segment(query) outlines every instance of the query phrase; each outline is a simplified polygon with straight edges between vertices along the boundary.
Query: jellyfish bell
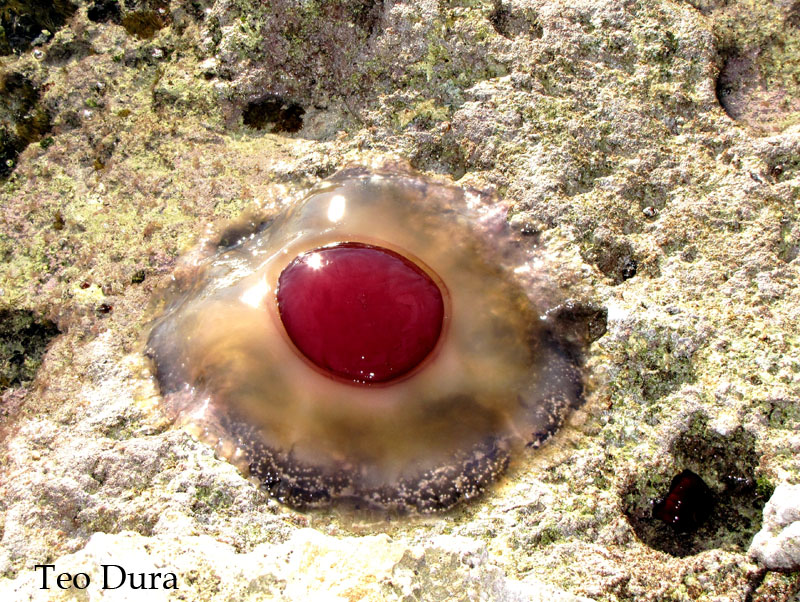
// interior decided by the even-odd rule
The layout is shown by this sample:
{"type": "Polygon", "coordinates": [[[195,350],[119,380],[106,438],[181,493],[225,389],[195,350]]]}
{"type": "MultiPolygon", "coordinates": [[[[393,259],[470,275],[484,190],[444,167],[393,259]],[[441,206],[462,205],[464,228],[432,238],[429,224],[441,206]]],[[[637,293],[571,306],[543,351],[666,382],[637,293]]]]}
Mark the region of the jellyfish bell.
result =
{"type": "Polygon", "coordinates": [[[393,165],[374,170],[351,168],[338,173],[259,230],[209,254],[191,276],[180,279],[149,335],[147,348],[168,411],[178,420],[223,443],[225,457],[241,456],[243,467],[281,501],[301,509],[346,500],[362,506],[393,509],[440,510],[477,495],[502,473],[515,449],[539,444],[555,430],[569,409],[580,403],[582,388],[576,357],[544,319],[535,299],[516,279],[508,255],[511,240],[507,227],[473,193],[393,165]]]}

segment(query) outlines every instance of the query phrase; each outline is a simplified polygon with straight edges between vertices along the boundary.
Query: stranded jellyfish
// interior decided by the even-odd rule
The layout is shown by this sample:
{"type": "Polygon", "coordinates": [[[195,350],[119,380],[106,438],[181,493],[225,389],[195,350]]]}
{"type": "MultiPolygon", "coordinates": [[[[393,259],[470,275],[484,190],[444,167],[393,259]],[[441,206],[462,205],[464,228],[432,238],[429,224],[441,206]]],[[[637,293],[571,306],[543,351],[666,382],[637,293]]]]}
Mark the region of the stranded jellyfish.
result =
{"type": "Polygon", "coordinates": [[[538,446],[559,426],[566,411],[580,402],[582,388],[573,345],[563,342],[532,286],[519,283],[513,270],[525,261],[497,203],[486,202],[480,194],[432,180],[398,166],[376,169],[350,168],[328,179],[299,203],[227,245],[218,245],[177,278],[149,337],[147,348],[167,409],[178,422],[191,425],[226,457],[258,480],[279,500],[299,509],[345,502],[361,508],[440,510],[477,495],[503,471],[515,450],[538,446]]]}

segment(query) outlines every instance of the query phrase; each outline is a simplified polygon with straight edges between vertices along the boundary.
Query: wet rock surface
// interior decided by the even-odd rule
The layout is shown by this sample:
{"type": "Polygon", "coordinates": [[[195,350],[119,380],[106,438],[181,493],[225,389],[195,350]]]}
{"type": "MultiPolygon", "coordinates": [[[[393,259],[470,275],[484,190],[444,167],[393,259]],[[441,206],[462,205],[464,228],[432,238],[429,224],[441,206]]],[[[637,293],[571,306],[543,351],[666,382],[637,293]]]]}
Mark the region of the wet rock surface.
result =
{"type": "Polygon", "coordinates": [[[239,599],[248,591],[298,600],[329,592],[354,600],[462,600],[469,591],[486,599],[701,600],[790,600],[798,594],[792,495],[800,479],[800,349],[798,274],[800,172],[797,71],[799,34],[796,2],[548,0],[466,2],[185,0],[121,2],[77,0],[69,3],[6,3],[2,17],[0,133],[0,311],[54,325],[60,335],[37,337],[33,364],[15,355],[21,329],[3,344],[25,377],[9,377],[0,412],[0,587],[9,599],[36,596],[34,565],[44,563],[94,571],[100,558],[176,571],[193,600],[239,599]],[[588,344],[586,402],[551,441],[510,465],[507,475],[483,496],[446,514],[401,519],[339,512],[300,513],[279,505],[208,447],[168,421],[141,349],[157,291],[186,265],[180,257],[244,212],[263,225],[320,181],[349,163],[368,165],[389,157],[403,158],[420,170],[498,195],[521,234],[513,252],[530,253],[515,275],[532,289],[574,303],[545,309],[566,334],[588,344]],[[714,507],[695,531],[678,532],[653,516],[653,506],[686,468],[699,476],[715,497],[714,507]],[[551,266],[547,278],[538,277],[537,256],[551,266]],[[216,566],[200,550],[213,550],[216,566]]]}

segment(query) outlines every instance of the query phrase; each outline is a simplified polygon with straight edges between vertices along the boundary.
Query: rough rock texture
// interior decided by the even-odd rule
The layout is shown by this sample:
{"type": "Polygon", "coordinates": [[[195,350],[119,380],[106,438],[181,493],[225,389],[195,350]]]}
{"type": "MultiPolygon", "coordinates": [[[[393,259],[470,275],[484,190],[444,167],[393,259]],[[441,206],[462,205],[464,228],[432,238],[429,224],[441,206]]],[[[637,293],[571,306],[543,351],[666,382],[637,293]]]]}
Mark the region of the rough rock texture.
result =
{"type": "MultiPolygon", "coordinates": [[[[310,529],[299,529],[282,545],[261,544],[248,553],[237,553],[232,547],[207,536],[191,536],[178,540],[159,537],[149,538],[128,532],[115,535],[96,533],[80,552],[62,557],[47,573],[47,586],[57,591],[41,591],[45,575],[30,573],[0,587],[0,592],[17,600],[32,592],[31,600],[73,600],[74,592],[58,591],[54,577],[62,572],[77,573],[89,567],[88,600],[101,599],[103,586],[112,589],[144,572],[147,585],[151,583],[149,574],[161,573],[153,582],[164,585],[168,577],[164,562],[187,578],[180,588],[185,599],[199,599],[213,592],[215,600],[230,601],[276,599],[291,601],[320,600],[363,600],[367,601],[437,599],[478,600],[489,599],[507,602],[581,602],[589,599],[562,592],[531,577],[518,581],[506,578],[500,570],[488,562],[485,545],[465,537],[439,535],[422,544],[409,547],[382,535],[335,538],[310,529]],[[134,577],[123,577],[120,570],[111,565],[125,566],[134,577]]],[[[153,600],[170,599],[155,593],[153,600]]]]}
{"type": "Polygon", "coordinates": [[[764,509],[764,523],[761,531],[756,534],[750,547],[750,553],[761,563],[768,568],[774,570],[795,571],[800,569],[800,486],[780,485],[776,489],[764,509]]]}
{"type": "Polygon", "coordinates": [[[47,562],[97,572],[97,558],[129,559],[178,572],[182,590],[166,599],[210,600],[309,597],[329,591],[343,599],[463,600],[466,590],[486,600],[577,596],[597,600],[792,600],[800,590],[798,573],[773,573],[785,548],[768,512],[766,531],[747,555],[767,498],[800,485],[800,87],[800,7],[792,0],[508,0],[334,0],[77,0],[53,3],[8,2],[0,13],[0,259],[0,310],[58,328],[42,358],[42,339],[0,340],[1,356],[25,367],[0,390],[0,586],[18,598],[38,596],[32,567],[47,562]],[[512,205],[509,222],[526,234],[533,260],[517,270],[582,307],[606,308],[607,328],[587,354],[587,403],[549,444],[514,462],[506,478],[482,498],[443,516],[373,517],[336,512],[300,514],[279,506],[205,445],[167,423],[141,351],[155,291],[169,279],[179,257],[215,226],[246,211],[269,215],[348,162],[366,163],[389,156],[404,158],[421,170],[496,192],[512,205]],[[685,537],[651,516],[653,504],[685,468],[700,476],[714,496],[710,521],[685,537]],[[204,559],[203,549],[219,551],[221,571],[204,559]]]}

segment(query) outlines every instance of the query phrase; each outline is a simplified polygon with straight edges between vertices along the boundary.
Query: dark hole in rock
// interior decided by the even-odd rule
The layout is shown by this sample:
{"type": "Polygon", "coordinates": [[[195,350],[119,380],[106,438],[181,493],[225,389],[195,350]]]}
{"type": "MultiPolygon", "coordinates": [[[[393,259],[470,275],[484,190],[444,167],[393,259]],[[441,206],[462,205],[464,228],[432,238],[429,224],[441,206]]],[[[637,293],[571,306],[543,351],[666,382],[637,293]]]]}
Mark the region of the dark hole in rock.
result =
{"type": "Polygon", "coordinates": [[[108,314],[113,310],[113,306],[110,306],[112,305],[105,303],[103,303],[98,306],[96,310],[99,315],[103,315],[108,314]]]}
{"type": "Polygon", "coordinates": [[[243,113],[243,124],[254,129],[262,130],[270,126],[271,133],[296,133],[302,128],[305,109],[298,103],[287,100],[275,94],[248,104],[243,113]]]}
{"type": "Polygon", "coordinates": [[[756,69],[752,58],[740,55],[734,51],[723,51],[722,54],[724,62],[716,82],[715,91],[718,101],[728,116],[735,120],[739,119],[743,112],[741,105],[742,88],[747,80],[751,80],[757,77],[756,69]]]}
{"type": "Polygon", "coordinates": [[[708,428],[706,416],[699,415],[694,418],[686,431],[675,439],[670,450],[675,468],[666,473],[655,467],[632,478],[622,491],[623,510],[638,538],[650,547],[678,557],[683,557],[714,548],[743,552],[761,526],[762,510],[774,488],[757,475],[758,460],[754,436],[740,427],[726,434],[720,434],[708,428]]]}
{"type": "Polygon", "coordinates": [[[157,31],[169,25],[172,21],[168,0],[141,0],[143,1],[126,2],[126,6],[134,9],[124,13],[121,20],[121,24],[129,34],[141,39],[151,39],[157,31]]]}
{"type": "Polygon", "coordinates": [[[791,6],[788,12],[785,20],[785,24],[790,27],[796,28],[800,28],[800,0],[798,0],[791,6]]]}
{"type": "Polygon", "coordinates": [[[121,23],[122,16],[118,0],[97,0],[89,6],[87,13],[88,19],[94,22],[112,22],[117,24],[121,23]]]}
{"type": "Polygon", "coordinates": [[[786,149],[775,153],[767,159],[767,164],[770,176],[777,182],[789,180],[795,177],[800,169],[800,148],[794,148],[792,149],[786,149]]]}
{"type": "Polygon", "coordinates": [[[505,37],[510,37],[508,29],[508,24],[511,14],[510,8],[498,0],[494,2],[493,8],[489,16],[489,20],[496,32],[505,37]]]}
{"type": "Polygon", "coordinates": [[[658,519],[673,527],[676,532],[686,532],[694,530],[706,521],[715,503],[714,495],[704,481],[691,470],[686,469],[672,479],[669,490],[665,497],[654,503],[653,510],[653,517],[658,519]]]}
{"type": "Polygon", "coordinates": [[[638,267],[638,262],[634,257],[634,251],[632,246],[627,240],[603,236],[598,236],[586,247],[580,252],[586,261],[595,265],[604,274],[613,280],[614,284],[618,284],[636,275],[638,267]]]}
{"type": "Polygon", "coordinates": [[[5,0],[0,7],[0,55],[6,55],[16,52],[23,52],[29,49],[34,42],[46,41],[58,30],[63,26],[76,10],[77,6],[68,0],[5,0]],[[43,34],[44,29],[51,35],[43,34]]]}
{"type": "Polygon", "coordinates": [[[138,284],[142,283],[146,279],[147,273],[145,269],[139,269],[132,275],[131,280],[131,284],[138,284]]]}
{"type": "Polygon", "coordinates": [[[66,223],[63,214],[60,210],[57,210],[53,218],[52,226],[54,230],[59,231],[64,229],[66,223]]]}
{"type": "Polygon", "coordinates": [[[39,103],[40,94],[38,89],[31,80],[18,72],[0,76],[0,178],[7,177],[13,169],[18,156],[30,143],[40,139],[50,130],[51,124],[49,113],[39,103]]]}
{"type": "Polygon", "coordinates": [[[543,36],[543,30],[535,15],[525,14],[524,9],[512,10],[512,7],[502,2],[502,0],[494,0],[492,11],[488,14],[488,19],[495,31],[502,36],[510,39],[520,35],[526,35],[537,40],[543,36]]]}
{"type": "Polygon", "coordinates": [[[384,6],[384,0],[358,0],[350,6],[350,10],[354,24],[371,36],[377,30],[380,22],[384,6]]]}
{"type": "MultiPolygon", "coordinates": [[[[791,119],[800,109],[800,100],[781,75],[785,70],[779,67],[764,71],[764,66],[760,62],[760,55],[769,54],[769,48],[756,47],[745,50],[730,48],[721,50],[720,54],[723,64],[716,83],[715,92],[720,105],[731,119],[741,122],[762,133],[778,132],[791,123],[791,119]]],[[[781,46],[774,46],[781,49],[779,53],[784,52],[781,46]]],[[[790,61],[790,57],[785,55],[786,61],[790,61]]]]}
{"type": "Polygon", "coordinates": [[[638,262],[634,259],[629,257],[624,260],[620,273],[623,281],[631,278],[636,275],[638,266],[638,262]]]}
{"type": "Polygon", "coordinates": [[[183,2],[181,8],[193,19],[199,22],[204,20],[206,16],[206,9],[213,5],[213,0],[190,0],[187,2],[183,2]]]}
{"type": "Polygon", "coordinates": [[[583,348],[602,337],[606,333],[608,312],[607,308],[591,303],[580,303],[574,300],[570,300],[549,311],[547,315],[554,322],[554,328],[563,339],[576,347],[583,348]]]}
{"type": "Polygon", "coordinates": [[[19,310],[0,310],[0,390],[30,382],[34,377],[47,346],[51,339],[60,333],[53,323],[47,320],[43,320],[32,312],[19,310]]]}

